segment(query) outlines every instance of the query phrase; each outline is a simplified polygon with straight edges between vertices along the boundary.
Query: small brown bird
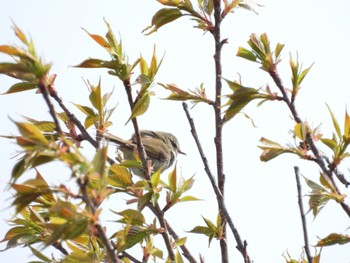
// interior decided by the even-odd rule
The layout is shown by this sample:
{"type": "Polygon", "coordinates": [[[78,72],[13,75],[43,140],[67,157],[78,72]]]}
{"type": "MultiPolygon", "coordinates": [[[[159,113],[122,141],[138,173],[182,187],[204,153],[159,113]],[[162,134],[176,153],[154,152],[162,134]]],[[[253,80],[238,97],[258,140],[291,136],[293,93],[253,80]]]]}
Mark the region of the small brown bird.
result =
{"type": "MultiPolygon", "coordinates": [[[[158,171],[161,167],[163,171],[169,168],[174,162],[178,154],[186,154],[180,150],[179,143],[177,139],[173,134],[165,132],[145,130],[141,130],[140,132],[142,143],[148,158],[151,160],[152,164],[153,171],[158,171]]],[[[113,135],[109,133],[104,133],[103,136],[106,139],[118,145],[121,152],[123,152],[123,156],[125,160],[135,160],[135,153],[137,153],[137,144],[135,134],[129,140],[125,140],[113,135]]],[[[144,173],[143,169],[137,168],[132,168],[133,173],[140,176],[144,177],[144,173]]]]}

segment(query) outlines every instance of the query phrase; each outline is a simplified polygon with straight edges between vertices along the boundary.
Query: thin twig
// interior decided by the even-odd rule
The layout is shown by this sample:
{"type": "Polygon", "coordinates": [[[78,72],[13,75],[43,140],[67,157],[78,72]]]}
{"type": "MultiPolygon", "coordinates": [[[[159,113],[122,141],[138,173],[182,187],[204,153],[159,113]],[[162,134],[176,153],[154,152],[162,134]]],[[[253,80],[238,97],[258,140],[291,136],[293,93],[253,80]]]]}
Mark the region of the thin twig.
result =
{"type": "MultiPolygon", "coordinates": [[[[80,141],[84,140],[87,140],[95,149],[99,149],[100,146],[98,141],[92,138],[92,136],[88,133],[86,129],[76,116],[72,113],[70,111],[65,105],[62,100],[58,95],[57,91],[54,90],[54,91],[49,94],[52,96],[66,114],[69,119],[80,131],[82,136],[83,137],[79,138],[80,141]]],[[[115,163],[113,159],[109,157],[108,156],[107,160],[110,165],[112,165],[115,163]]],[[[72,138],[75,139],[79,139],[77,138],[72,138]]]]}
{"type": "Polygon", "coordinates": [[[67,250],[62,246],[62,243],[58,242],[57,242],[52,245],[52,246],[56,248],[58,250],[63,254],[66,256],[69,254],[67,250]]]}
{"type": "Polygon", "coordinates": [[[43,83],[39,83],[39,86],[38,84],[41,93],[42,93],[44,99],[49,109],[49,112],[55,124],[55,129],[59,136],[62,136],[62,130],[53,105],[50,100],[48,88],[43,83]]]}
{"type": "Polygon", "coordinates": [[[94,148],[98,149],[99,147],[99,143],[91,137],[91,136],[87,131],[81,122],[77,119],[75,115],[69,111],[69,110],[65,105],[62,100],[58,95],[57,92],[55,92],[51,93],[51,95],[56,101],[60,106],[62,109],[66,114],[70,121],[74,123],[75,126],[79,129],[83,136],[83,139],[88,141],[94,148]]]}
{"type": "Polygon", "coordinates": [[[131,261],[135,263],[143,263],[143,262],[138,260],[134,257],[125,251],[124,250],[121,254],[121,256],[119,258],[125,257],[129,259],[131,261]]]}
{"type": "Polygon", "coordinates": [[[298,195],[298,202],[300,214],[302,222],[303,233],[304,237],[304,247],[305,251],[308,261],[308,263],[312,263],[312,257],[309,249],[309,245],[307,229],[307,225],[304,211],[302,199],[302,193],[300,179],[300,174],[299,167],[295,165],[294,170],[296,178],[298,195]]]}
{"type": "Polygon", "coordinates": [[[247,247],[246,242],[242,242],[240,235],[231,218],[227,209],[226,208],[223,197],[220,190],[216,184],[214,177],[211,171],[206,157],[201,144],[198,137],[194,122],[190,114],[188,109],[188,105],[184,102],[183,107],[190,125],[192,135],[196,143],[197,148],[201,157],[207,175],[211,183],[213,189],[216,196],[219,208],[222,212],[233,234],[237,244],[237,248],[243,256],[245,263],[250,263],[251,261],[246,248],[247,247]]]}
{"type": "MultiPolygon", "coordinates": [[[[215,134],[216,161],[217,171],[217,175],[218,187],[221,193],[223,200],[224,198],[225,182],[225,178],[223,166],[224,165],[223,160],[222,135],[222,117],[221,111],[222,107],[221,103],[222,93],[222,76],[221,53],[222,47],[224,42],[221,41],[221,23],[222,19],[221,0],[214,0],[214,16],[215,24],[213,30],[210,31],[214,37],[215,45],[214,61],[215,65],[215,101],[213,106],[215,114],[215,125],[216,129],[215,134]]],[[[223,229],[222,233],[223,237],[220,241],[221,254],[222,262],[228,262],[228,249],[226,239],[226,218],[225,218],[222,210],[220,208],[219,212],[223,222],[223,229]]]]}

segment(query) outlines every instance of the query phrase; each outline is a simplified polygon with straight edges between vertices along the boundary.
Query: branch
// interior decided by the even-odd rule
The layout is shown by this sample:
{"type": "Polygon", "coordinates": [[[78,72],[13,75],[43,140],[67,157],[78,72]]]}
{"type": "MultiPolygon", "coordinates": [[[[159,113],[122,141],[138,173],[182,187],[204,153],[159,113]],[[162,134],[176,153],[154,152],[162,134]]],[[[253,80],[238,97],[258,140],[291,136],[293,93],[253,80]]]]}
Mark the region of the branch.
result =
{"type": "Polygon", "coordinates": [[[165,219],[164,218],[164,214],[161,209],[158,203],[157,203],[154,205],[153,206],[150,202],[148,206],[149,207],[151,211],[155,214],[160,224],[160,225],[164,230],[163,234],[162,232],[161,234],[163,238],[165,244],[168,251],[170,260],[171,262],[175,262],[175,254],[174,254],[168,233],[169,231],[167,227],[168,225],[165,219]]]}
{"type": "MultiPolygon", "coordinates": [[[[314,141],[310,132],[307,132],[306,141],[309,145],[311,150],[315,157],[315,161],[319,166],[325,178],[333,187],[335,191],[338,195],[342,195],[336,184],[333,177],[333,171],[327,168],[325,164],[324,159],[319,150],[316,146],[314,141]]],[[[276,67],[268,72],[281,92],[283,96],[283,100],[287,105],[291,112],[294,119],[297,123],[301,123],[302,121],[297,112],[294,102],[294,99],[292,103],[286,92],[286,89],[282,83],[281,79],[278,73],[276,67]]],[[[350,218],[350,208],[343,200],[340,204],[345,212],[350,218]]]]}
{"type": "MultiPolygon", "coordinates": [[[[92,138],[83,125],[76,117],[74,114],[69,111],[69,110],[65,105],[62,100],[58,95],[57,91],[53,90],[50,94],[56,101],[64,112],[65,112],[70,121],[79,129],[81,133],[81,137],[77,138],[72,138],[81,141],[86,140],[96,149],[100,148],[99,147],[99,142],[92,138]]],[[[113,159],[109,157],[108,158],[107,160],[110,165],[112,165],[115,163],[113,159]]]]}
{"type": "Polygon", "coordinates": [[[312,263],[312,257],[309,248],[309,244],[308,237],[306,220],[303,206],[302,197],[302,193],[300,181],[300,176],[299,167],[295,166],[294,169],[296,178],[298,195],[298,202],[302,223],[304,239],[304,247],[305,251],[308,261],[308,263],[312,263]]]}
{"type": "MultiPolygon", "coordinates": [[[[217,176],[218,186],[222,196],[222,199],[224,199],[225,182],[225,178],[223,166],[223,160],[222,137],[222,117],[221,111],[222,107],[221,103],[222,93],[222,76],[221,53],[223,43],[226,43],[226,41],[221,41],[221,23],[222,19],[221,12],[221,0],[214,0],[214,16],[215,24],[213,30],[209,32],[211,32],[214,38],[215,44],[215,52],[214,56],[215,68],[215,100],[214,104],[215,120],[215,124],[216,130],[215,135],[216,157],[217,172],[217,176]]],[[[226,218],[225,218],[222,210],[219,205],[220,210],[219,211],[221,217],[223,221],[223,237],[220,241],[221,254],[222,262],[228,262],[228,249],[226,241],[226,218]]]]}
{"type": "MultiPolygon", "coordinates": [[[[112,263],[121,263],[121,262],[116,255],[114,251],[114,247],[111,241],[107,237],[103,227],[97,220],[94,224],[94,226],[96,229],[99,237],[107,252],[107,254],[112,263]]],[[[82,198],[86,205],[88,210],[94,215],[96,214],[96,208],[92,201],[88,195],[86,187],[87,183],[87,179],[85,179],[79,178],[77,181],[79,186],[82,193],[82,198]]]]}
{"type": "Polygon", "coordinates": [[[63,102],[61,98],[59,97],[56,91],[52,93],[51,92],[51,97],[53,97],[60,106],[62,109],[66,114],[70,121],[74,123],[77,128],[79,129],[82,134],[83,138],[80,140],[86,140],[96,149],[100,148],[99,147],[99,143],[91,137],[91,136],[86,130],[82,123],[76,118],[74,114],[70,112],[63,102]]]}
{"type": "MultiPolygon", "coordinates": [[[[131,119],[133,124],[137,145],[137,149],[145,174],[145,178],[150,181],[151,175],[151,168],[149,164],[148,158],[141,139],[140,131],[136,117],[131,119]]],[[[133,100],[131,89],[131,84],[129,79],[123,81],[124,86],[127,94],[129,105],[132,113],[135,104],[133,100]]]]}
{"type": "MultiPolygon", "coordinates": [[[[143,145],[137,120],[137,118],[132,118],[132,122],[134,127],[135,135],[137,143],[137,150],[143,166],[146,180],[150,182],[151,176],[151,167],[148,159],[147,154],[143,145]]],[[[130,80],[126,78],[123,82],[127,95],[130,108],[132,113],[135,104],[132,96],[130,80]]],[[[168,251],[169,255],[170,261],[175,261],[175,257],[169,237],[168,233],[165,231],[161,234],[162,236],[168,251]]],[[[160,208],[158,203],[156,203],[152,210],[156,216],[161,226],[166,230],[166,224],[164,218],[164,214],[160,208]]]]}
{"type": "Polygon", "coordinates": [[[211,183],[213,189],[216,196],[219,208],[222,212],[233,234],[237,244],[237,248],[243,256],[245,263],[250,263],[251,261],[247,252],[247,246],[246,241],[242,242],[239,233],[234,224],[225,205],[223,197],[220,190],[216,184],[214,177],[210,169],[207,159],[205,155],[201,144],[198,137],[193,119],[190,115],[187,104],[183,102],[183,107],[190,125],[192,135],[196,143],[197,148],[201,157],[207,175],[211,183]]]}
{"type": "Polygon", "coordinates": [[[125,257],[129,259],[131,261],[135,263],[143,263],[143,262],[138,260],[134,257],[125,251],[123,251],[120,257],[120,258],[125,257]]]}
{"type": "MultiPolygon", "coordinates": [[[[196,259],[192,256],[190,251],[189,251],[185,245],[181,245],[180,247],[183,253],[183,256],[187,258],[187,260],[191,263],[197,263],[196,259]]],[[[166,226],[167,229],[169,233],[174,239],[174,240],[178,240],[179,238],[179,237],[176,233],[172,228],[169,223],[165,220],[166,226]]]]}
{"type": "Polygon", "coordinates": [[[51,95],[51,94],[54,89],[52,85],[55,78],[55,75],[53,75],[53,77],[52,84],[49,84],[48,86],[43,83],[46,81],[40,80],[38,86],[49,109],[49,112],[55,124],[55,129],[59,136],[62,136],[62,130],[53,105],[51,102],[49,95],[51,95]],[[50,88],[50,92],[49,90],[50,88]]]}

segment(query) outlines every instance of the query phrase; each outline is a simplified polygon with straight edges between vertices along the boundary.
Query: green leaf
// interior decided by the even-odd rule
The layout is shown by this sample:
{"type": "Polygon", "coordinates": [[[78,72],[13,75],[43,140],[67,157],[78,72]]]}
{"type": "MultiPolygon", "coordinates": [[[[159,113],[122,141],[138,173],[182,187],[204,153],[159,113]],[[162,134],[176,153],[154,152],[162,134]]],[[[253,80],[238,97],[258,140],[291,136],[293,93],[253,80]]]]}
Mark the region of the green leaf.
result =
{"type": "Polygon", "coordinates": [[[339,139],[341,138],[341,132],[339,124],[329,106],[330,105],[327,105],[329,112],[331,116],[334,128],[339,139]]]}
{"type": "Polygon", "coordinates": [[[241,47],[240,46],[236,55],[239,57],[255,62],[257,62],[257,58],[255,54],[251,51],[245,48],[241,47]]]}
{"type": "Polygon", "coordinates": [[[158,171],[156,171],[153,175],[152,173],[151,181],[152,187],[158,187],[158,186],[160,182],[160,177],[162,169],[158,169],[158,171]]]}
{"type": "Polygon", "coordinates": [[[307,124],[303,122],[301,123],[297,123],[294,127],[294,133],[300,140],[305,141],[308,130],[309,130],[307,124]]]}
{"type": "Polygon", "coordinates": [[[350,138],[350,117],[346,111],[345,115],[344,128],[344,132],[345,140],[349,140],[350,138]]]}
{"type": "Polygon", "coordinates": [[[149,69],[147,63],[143,57],[141,55],[140,58],[140,62],[139,62],[141,74],[142,74],[148,77],[149,75],[149,69]]]}
{"type": "Polygon", "coordinates": [[[74,105],[81,111],[86,115],[90,117],[95,117],[97,116],[94,110],[91,108],[90,107],[77,104],[73,103],[73,105],[74,105]]]}
{"type": "Polygon", "coordinates": [[[177,251],[175,255],[175,263],[184,263],[183,259],[181,255],[177,249],[177,251]]]}
{"type": "Polygon", "coordinates": [[[156,45],[154,45],[153,53],[150,66],[149,71],[149,75],[151,79],[154,79],[155,75],[156,75],[161,64],[164,56],[162,58],[159,64],[158,64],[156,52],[156,45]]]}
{"type": "Polygon", "coordinates": [[[260,157],[260,160],[263,161],[267,162],[284,153],[298,153],[292,149],[283,147],[279,144],[278,143],[262,137],[260,140],[265,146],[258,146],[259,148],[263,150],[263,152],[260,157]]]}
{"type": "Polygon", "coordinates": [[[337,244],[342,245],[350,242],[350,236],[335,233],[331,233],[326,237],[322,239],[317,242],[316,246],[321,246],[321,247],[325,246],[329,246],[337,244]]]}
{"type": "Polygon", "coordinates": [[[233,118],[236,114],[240,112],[248,103],[255,99],[269,98],[267,97],[269,96],[262,94],[260,94],[257,89],[253,88],[245,87],[237,83],[231,82],[228,83],[228,84],[234,92],[233,93],[226,96],[230,99],[227,104],[229,106],[227,110],[225,112],[224,118],[224,122],[226,122],[233,118]]]}
{"type": "Polygon", "coordinates": [[[115,187],[117,187],[126,188],[132,186],[132,177],[128,169],[121,165],[117,164],[113,164],[109,169],[110,171],[110,175],[108,176],[108,180],[109,184],[115,187]]]}
{"type": "Polygon", "coordinates": [[[182,237],[184,238],[180,238],[176,240],[176,244],[179,246],[185,245],[186,241],[187,241],[187,237],[182,237]]]}
{"type": "Polygon", "coordinates": [[[29,246],[29,247],[33,254],[35,256],[41,260],[46,263],[51,263],[52,261],[51,259],[42,254],[42,253],[31,246],[29,246]]]}
{"type": "Polygon", "coordinates": [[[99,149],[98,150],[92,162],[95,174],[96,173],[101,177],[104,175],[106,167],[107,153],[107,147],[103,147],[99,149]]]}
{"type": "Polygon", "coordinates": [[[217,228],[213,222],[212,222],[208,219],[202,216],[203,219],[209,228],[210,229],[215,233],[217,229],[217,228]]]}
{"type": "Polygon", "coordinates": [[[151,191],[138,198],[138,202],[137,207],[138,207],[138,211],[142,211],[149,203],[151,200],[153,196],[153,194],[151,191]]]}
{"type": "Polygon", "coordinates": [[[26,91],[37,88],[37,84],[25,82],[20,82],[13,85],[4,93],[1,94],[8,94],[20,92],[26,91]]]}
{"type": "Polygon", "coordinates": [[[95,109],[96,109],[101,117],[103,109],[103,108],[101,96],[101,80],[99,80],[98,85],[94,87],[95,86],[91,86],[91,92],[89,96],[90,101],[95,109]]]}
{"type": "Polygon", "coordinates": [[[197,226],[192,229],[193,230],[191,230],[187,232],[199,234],[203,234],[207,236],[209,236],[214,233],[213,232],[209,227],[201,226],[197,226]]]}
{"type": "Polygon", "coordinates": [[[193,196],[185,196],[180,198],[180,202],[191,201],[197,201],[202,200],[193,196]]]}
{"type": "Polygon", "coordinates": [[[151,25],[144,29],[142,32],[148,31],[145,35],[149,35],[155,32],[160,28],[165,25],[177,19],[183,15],[177,8],[163,8],[165,9],[161,9],[153,16],[151,25]]]}
{"type": "Polygon", "coordinates": [[[127,209],[120,212],[113,212],[123,217],[122,219],[118,220],[118,222],[134,225],[142,225],[145,223],[145,219],[143,215],[143,214],[136,210],[132,209],[127,209]]]}
{"type": "Polygon", "coordinates": [[[321,142],[327,146],[332,150],[334,151],[337,146],[338,146],[338,142],[335,140],[334,139],[320,138],[321,142]]]}
{"type": "Polygon", "coordinates": [[[280,43],[277,43],[274,54],[275,54],[275,56],[276,62],[279,58],[280,54],[283,49],[285,45],[280,43]]]}
{"type": "Polygon", "coordinates": [[[48,146],[49,144],[49,142],[43,134],[41,130],[34,125],[29,123],[25,123],[15,122],[16,125],[20,132],[23,136],[32,140],[40,145],[48,146]]]}
{"type": "Polygon", "coordinates": [[[149,92],[145,92],[137,101],[134,107],[133,108],[132,113],[130,117],[127,122],[128,122],[132,119],[145,113],[147,110],[149,106],[150,100],[150,94],[149,92]]]}
{"type": "Polygon", "coordinates": [[[13,27],[12,27],[15,32],[16,36],[26,45],[29,45],[29,43],[25,35],[21,30],[19,27],[17,27],[13,22],[13,27]]]}
{"type": "Polygon", "coordinates": [[[175,193],[177,190],[177,173],[176,164],[173,170],[168,176],[168,184],[170,188],[171,191],[175,193]]]}

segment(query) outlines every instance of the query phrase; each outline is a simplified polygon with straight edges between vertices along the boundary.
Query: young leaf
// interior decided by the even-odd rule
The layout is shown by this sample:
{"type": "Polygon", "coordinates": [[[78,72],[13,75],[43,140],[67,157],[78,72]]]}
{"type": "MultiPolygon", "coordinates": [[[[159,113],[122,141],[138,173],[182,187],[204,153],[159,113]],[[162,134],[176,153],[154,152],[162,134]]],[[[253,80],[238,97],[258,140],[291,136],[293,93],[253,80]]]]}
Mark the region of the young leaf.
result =
{"type": "Polygon", "coordinates": [[[142,32],[149,30],[150,31],[145,34],[149,35],[155,32],[161,27],[179,18],[184,15],[176,8],[163,8],[165,9],[161,9],[153,16],[151,25],[144,29],[142,32]]]}
{"type": "Polygon", "coordinates": [[[330,105],[327,105],[329,112],[331,116],[334,128],[339,139],[341,138],[341,132],[339,124],[329,106],[330,105]]]}
{"type": "Polygon", "coordinates": [[[257,62],[257,58],[255,54],[251,51],[245,48],[241,47],[240,46],[237,52],[236,56],[249,60],[255,62],[257,62]]]}
{"type": "Polygon", "coordinates": [[[30,83],[26,82],[20,82],[11,86],[6,92],[2,93],[3,94],[9,94],[14,93],[21,92],[37,88],[37,84],[30,83]]]}
{"type": "Polygon", "coordinates": [[[132,119],[145,113],[147,110],[149,106],[150,100],[150,94],[149,92],[145,92],[137,101],[132,111],[132,113],[130,117],[127,122],[128,122],[132,119]]]}
{"type": "Polygon", "coordinates": [[[345,140],[350,142],[349,139],[350,141],[350,117],[346,111],[345,115],[344,128],[344,134],[345,140]]]}
{"type": "Polygon", "coordinates": [[[326,237],[322,239],[317,242],[316,246],[329,246],[337,244],[342,245],[350,242],[350,236],[339,234],[334,233],[330,234],[326,237]]]}

